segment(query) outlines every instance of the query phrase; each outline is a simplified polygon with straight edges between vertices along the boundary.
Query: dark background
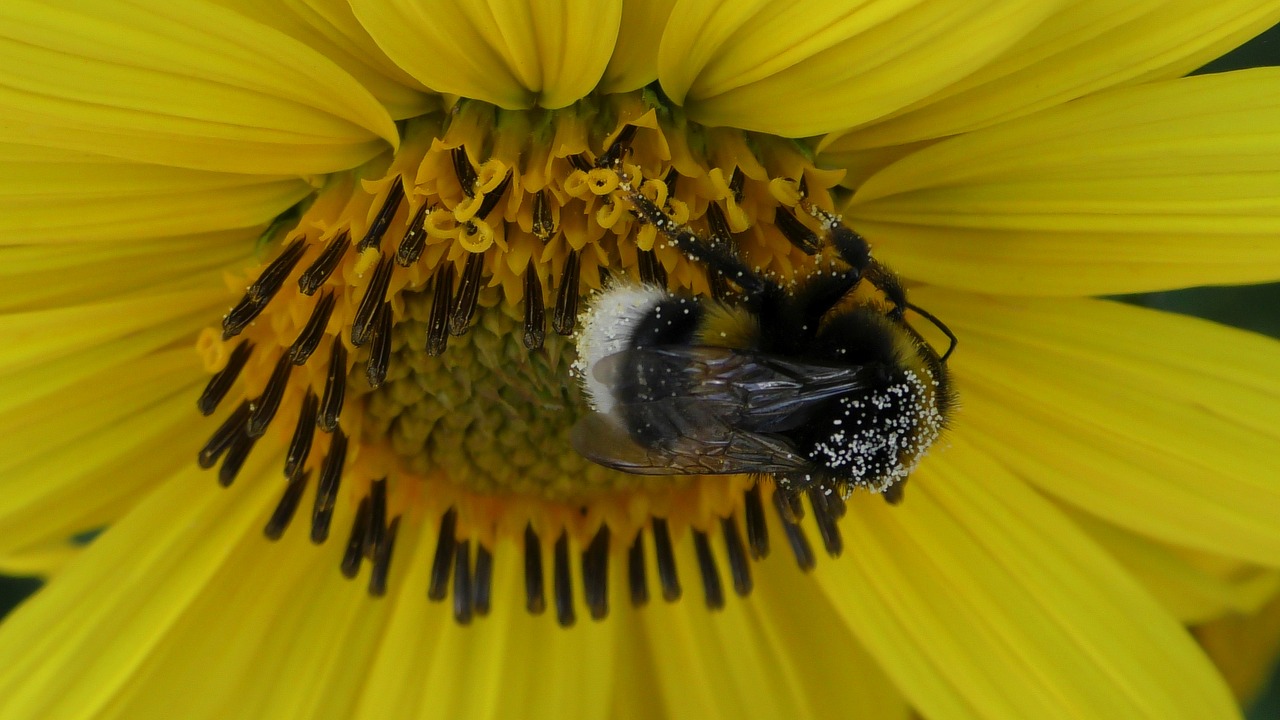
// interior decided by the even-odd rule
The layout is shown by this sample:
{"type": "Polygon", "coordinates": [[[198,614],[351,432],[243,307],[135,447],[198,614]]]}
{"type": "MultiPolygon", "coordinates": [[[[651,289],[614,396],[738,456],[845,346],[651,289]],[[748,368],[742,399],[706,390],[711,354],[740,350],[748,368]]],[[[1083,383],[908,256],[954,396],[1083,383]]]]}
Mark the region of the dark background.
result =
{"type": "MultiPolygon", "coordinates": [[[[1264,285],[1226,288],[1206,287],[1122,297],[1125,301],[1144,306],[1201,317],[1280,338],[1280,283],[1264,285]]],[[[1199,72],[1218,72],[1240,68],[1280,64],[1280,25],[1228,55],[1207,65],[1199,72]]],[[[0,616],[4,615],[40,586],[39,579],[0,576],[0,616]]],[[[1280,717],[1280,672],[1276,672],[1249,717],[1253,720],[1269,720],[1280,717]]]]}

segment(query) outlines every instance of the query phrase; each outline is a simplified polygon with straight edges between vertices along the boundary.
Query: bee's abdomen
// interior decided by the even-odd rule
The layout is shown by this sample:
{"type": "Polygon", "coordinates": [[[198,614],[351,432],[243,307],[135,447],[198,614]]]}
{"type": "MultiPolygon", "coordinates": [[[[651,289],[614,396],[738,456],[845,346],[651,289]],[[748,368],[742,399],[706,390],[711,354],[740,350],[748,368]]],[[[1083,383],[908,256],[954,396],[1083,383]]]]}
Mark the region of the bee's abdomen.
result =
{"type": "MultiPolygon", "coordinates": [[[[643,445],[652,446],[690,434],[695,429],[681,425],[682,415],[655,401],[688,397],[691,385],[699,381],[669,364],[660,362],[652,355],[624,350],[627,357],[623,364],[624,375],[635,380],[619,393],[618,399],[628,410],[627,422],[633,438],[643,445]]],[[[704,312],[702,304],[694,299],[672,296],[655,305],[637,325],[631,344],[632,349],[669,346],[684,347],[692,342],[704,312]]]]}
{"type": "Polygon", "coordinates": [[[637,323],[630,342],[631,347],[683,346],[692,344],[705,310],[701,302],[695,299],[672,295],[655,303],[637,323]]]}

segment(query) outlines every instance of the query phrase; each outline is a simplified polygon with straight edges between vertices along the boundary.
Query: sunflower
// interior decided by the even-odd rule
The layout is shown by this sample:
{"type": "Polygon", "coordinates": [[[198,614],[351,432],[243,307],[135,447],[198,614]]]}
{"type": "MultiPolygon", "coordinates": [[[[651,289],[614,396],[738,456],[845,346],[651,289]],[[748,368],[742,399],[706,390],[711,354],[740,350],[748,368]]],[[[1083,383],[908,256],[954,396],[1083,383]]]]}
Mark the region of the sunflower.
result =
{"type": "Polygon", "coordinates": [[[51,574],[49,585],[0,625],[0,717],[834,716],[1219,718],[1238,714],[1231,690],[1183,626],[1262,607],[1280,587],[1280,488],[1273,468],[1280,417],[1280,345],[1240,330],[1097,299],[1104,295],[1280,279],[1280,72],[1271,69],[1182,77],[1279,20],[1280,3],[1026,1],[449,3],[424,0],[316,0],[298,3],[10,0],[1,9],[0,153],[4,352],[0,352],[0,558],[51,574]],[[841,217],[961,341],[949,364],[961,406],[897,506],[870,491],[792,501],[748,476],[638,477],[592,464],[571,450],[570,429],[587,411],[570,369],[581,302],[608,282],[646,282],[688,293],[734,295],[733,282],[709,274],[634,210],[647,202],[674,225],[728,246],[770,278],[805,278],[829,257],[811,246],[824,218],[841,217]],[[106,526],[84,550],[68,539],[106,526]]]}

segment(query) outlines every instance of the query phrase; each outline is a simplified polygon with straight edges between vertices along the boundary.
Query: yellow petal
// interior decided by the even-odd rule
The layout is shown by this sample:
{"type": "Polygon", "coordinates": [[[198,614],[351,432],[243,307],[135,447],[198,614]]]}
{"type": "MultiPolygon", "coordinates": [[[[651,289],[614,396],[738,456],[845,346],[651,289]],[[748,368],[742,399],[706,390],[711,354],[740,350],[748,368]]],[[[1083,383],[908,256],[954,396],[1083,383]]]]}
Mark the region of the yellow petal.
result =
{"type": "Polygon", "coordinates": [[[0,451],[5,458],[0,479],[0,553],[17,550],[30,545],[60,541],[84,531],[109,524],[127,512],[156,482],[191,463],[201,434],[212,432],[213,423],[192,412],[192,401],[205,381],[194,354],[184,348],[151,355],[105,372],[0,415],[0,451]]]}
{"type": "Polygon", "coordinates": [[[1195,628],[1195,635],[1211,658],[1219,667],[1232,689],[1246,706],[1260,691],[1280,659],[1280,596],[1257,612],[1224,619],[1195,628]]]}
{"type": "Polygon", "coordinates": [[[603,93],[619,93],[639,89],[658,78],[658,48],[675,0],[624,0],[620,27],[615,48],[599,84],[599,91],[603,93]]]}
{"type": "Polygon", "coordinates": [[[9,71],[0,95],[0,142],[22,143],[94,152],[131,160],[210,170],[272,174],[323,173],[355,166],[399,139],[387,111],[350,75],[312,49],[275,30],[201,0],[173,4],[155,0],[126,4],[14,1],[0,7],[0,61],[9,71]]]}
{"type": "Polygon", "coordinates": [[[923,99],[896,117],[824,140],[824,146],[839,151],[894,145],[968,132],[1063,103],[1114,86],[1179,77],[1230,50],[1280,20],[1280,1],[1236,0],[1207,3],[1200,0],[1144,0],[1116,4],[1107,0],[1085,0],[1072,3],[1037,27],[1000,58],[940,92],[923,99]]]}
{"type": "MultiPolygon", "coordinates": [[[[112,650],[129,653],[146,652],[111,707],[121,717],[163,717],[174,705],[174,688],[200,686],[199,696],[182,705],[187,717],[218,718],[235,716],[301,720],[350,718],[353,702],[367,676],[370,660],[382,637],[387,602],[370,598],[335,572],[343,543],[331,541],[319,549],[297,534],[274,544],[263,540],[259,528],[265,520],[260,514],[238,539],[227,541],[233,549],[217,572],[199,586],[200,594],[186,606],[152,647],[135,648],[118,642],[112,650]],[[217,657],[221,672],[209,676],[208,657],[217,657]]],[[[249,479],[270,489],[280,478],[268,470],[265,476],[249,479]]],[[[335,517],[335,521],[351,522],[349,514],[335,517]]]]}
{"type": "MultiPolygon", "coordinates": [[[[812,577],[800,571],[784,549],[780,547],[775,554],[752,566],[757,578],[753,596],[744,604],[756,621],[752,625],[767,634],[766,645],[779,659],[773,662],[794,672],[794,681],[804,688],[797,696],[798,709],[783,715],[822,718],[845,717],[905,720],[914,717],[904,697],[846,624],[836,621],[840,614],[832,605],[841,600],[826,595],[812,577]],[[837,662],[814,662],[814,658],[838,658],[837,662]]],[[[780,524],[771,521],[771,537],[785,537],[780,524]]]]}
{"type": "Polygon", "coordinates": [[[860,125],[893,113],[967,76],[1008,49],[1056,9],[1058,2],[1010,0],[921,2],[912,0],[872,0],[854,3],[832,3],[819,0],[785,3],[755,2],[678,3],[660,46],[658,70],[664,91],[696,120],[709,125],[725,125],[794,137],[813,135],[860,125]]]}
{"type": "Polygon", "coordinates": [[[391,117],[398,120],[425,114],[438,108],[440,100],[384,55],[356,19],[348,4],[334,0],[308,0],[286,3],[265,3],[252,0],[213,0],[237,13],[280,31],[318,52],[350,74],[384,106],[391,117]]]}
{"type": "Polygon", "coordinates": [[[1112,525],[1086,513],[1068,510],[1071,518],[1097,542],[1102,546],[1161,603],[1171,615],[1184,624],[1196,624],[1233,614],[1254,612],[1280,590],[1280,572],[1236,562],[1227,567],[1209,569],[1204,562],[1195,562],[1190,551],[1170,546],[1112,525]]]}
{"type": "Polygon", "coordinates": [[[987,292],[1040,295],[1121,293],[1219,283],[1248,283],[1280,278],[1280,202],[1280,68],[1262,68],[1113,90],[980,131],[929,145],[880,171],[859,188],[847,212],[851,223],[875,243],[878,256],[907,276],[940,285],[987,292]]]}
{"type": "MultiPolygon", "coordinates": [[[[258,531],[268,506],[275,501],[275,491],[265,474],[277,478],[276,459],[265,454],[250,456],[244,474],[253,480],[231,492],[223,491],[193,464],[167,481],[137,506],[130,519],[109,529],[55,579],[0,626],[0,717],[13,718],[87,717],[97,715],[120,696],[149,655],[232,556],[263,553],[266,548],[258,531]]],[[[228,674],[207,672],[199,684],[224,681],[228,674]]],[[[169,709],[175,707],[180,686],[169,686],[169,709]]],[[[183,704],[197,701],[204,693],[184,693],[183,704]]],[[[280,563],[274,571],[287,581],[289,566],[280,563]]],[[[225,631],[219,639],[227,642],[239,634],[225,631]]],[[[314,551],[307,557],[318,558],[323,554],[314,551]]],[[[248,596],[256,590],[242,585],[248,596]]]]}
{"type": "Polygon", "coordinates": [[[1275,451],[1280,441],[1280,342],[1196,319],[1095,300],[986,299],[965,294],[920,291],[912,299],[942,317],[962,341],[951,361],[962,395],[961,421],[957,430],[1028,481],[1052,495],[1115,524],[1170,543],[1275,567],[1280,560],[1280,524],[1275,521],[1280,506],[1280,476],[1275,471],[1275,451]]]}
{"type": "Polygon", "coordinates": [[[51,542],[32,546],[9,552],[0,558],[0,573],[11,576],[49,576],[54,574],[82,552],[85,546],[62,538],[51,542]]]}
{"type": "Polygon", "coordinates": [[[1235,718],[1235,704],[1213,668],[1182,629],[1117,565],[1052,506],[991,460],[971,447],[959,427],[952,446],[931,456],[913,481],[903,505],[894,508],[871,496],[856,503],[843,527],[850,552],[840,562],[820,566],[815,576],[845,619],[923,716],[954,718],[1235,718]]]}
{"type": "Polygon", "coordinates": [[[445,718],[472,715],[495,717],[573,718],[601,716],[615,682],[617,622],[593,623],[582,616],[571,631],[559,628],[552,617],[527,615],[523,607],[523,547],[505,540],[494,551],[493,595],[495,602],[490,616],[463,628],[454,623],[447,607],[423,601],[423,589],[427,584],[437,536],[437,525],[410,522],[397,542],[393,589],[383,604],[388,615],[377,653],[360,679],[363,688],[354,714],[359,717],[445,718]]]}
{"type": "Polygon", "coordinates": [[[64,246],[33,245],[0,247],[0,280],[6,289],[0,299],[0,311],[7,312],[39,310],[71,305],[89,298],[103,299],[157,287],[181,277],[188,277],[218,268],[244,266],[253,247],[253,238],[243,231],[226,231],[196,236],[172,237],[128,243],[101,243],[64,246]]]}
{"type": "Polygon", "coordinates": [[[566,0],[532,5],[514,0],[499,0],[483,4],[454,0],[352,0],[354,13],[385,53],[412,76],[434,91],[483,100],[505,108],[564,107],[587,95],[597,85],[613,51],[622,13],[622,0],[566,0]]]}
{"type": "Polygon", "coordinates": [[[52,361],[101,344],[106,341],[146,333],[149,328],[182,318],[186,319],[188,334],[200,326],[193,316],[226,303],[226,290],[206,283],[205,289],[156,294],[151,296],[103,302],[70,307],[11,314],[0,316],[0,334],[9,340],[0,350],[0,372],[9,373],[52,361]]]}
{"type": "MultiPolygon", "coordinates": [[[[190,255],[183,251],[185,238],[165,238],[171,245],[165,249],[143,246],[136,252],[124,248],[102,253],[101,245],[72,252],[54,252],[28,247],[0,250],[6,270],[15,269],[13,274],[0,271],[0,282],[15,290],[10,314],[0,315],[0,323],[14,323],[9,327],[26,327],[39,338],[54,337],[79,350],[46,357],[0,376],[0,413],[5,413],[101,372],[127,373],[128,364],[168,345],[188,347],[197,328],[227,310],[229,298],[225,292],[174,295],[160,289],[173,283],[174,275],[206,280],[210,287],[220,287],[220,278],[211,277],[210,272],[220,275],[221,249],[215,246],[212,252],[192,242],[190,255]],[[126,333],[99,333],[91,324],[42,325],[37,318],[55,316],[78,319],[79,313],[92,313],[108,301],[139,315],[126,333]],[[146,315],[148,301],[158,306],[184,299],[192,302],[175,308],[167,320],[163,314],[146,315]],[[119,275],[144,282],[148,291],[119,280],[119,275]],[[40,292],[40,282],[49,283],[50,295],[40,292]],[[36,286],[28,296],[27,286],[36,286]]],[[[248,244],[241,238],[234,256],[245,258],[248,244]]],[[[225,237],[215,236],[212,241],[224,241],[225,237]]]]}
{"type": "MultiPolygon", "coordinates": [[[[637,624],[644,636],[636,664],[651,665],[661,710],[648,716],[683,717],[906,718],[907,709],[904,700],[845,627],[835,622],[822,592],[798,570],[793,559],[781,548],[765,561],[751,565],[756,589],[747,601],[733,596],[727,567],[716,569],[726,594],[730,596],[722,609],[712,612],[706,608],[692,541],[676,544],[677,562],[684,582],[683,597],[677,605],[655,599],[642,610],[620,609],[619,622],[637,624]],[[827,663],[815,662],[816,657],[833,659],[827,663]],[[699,683],[688,682],[691,675],[701,678],[699,683]]],[[[649,578],[657,577],[651,546],[646,550],[649,578]]],[[[716,554],[722,556],[719,532],[708,537],[716,554]]],[[[771,532],[782,538],[782,526],[774,525],[771,532]]]]}
{"type": "Polygon", "coordinates": [[[0,145],[0,244],[36,243],[49,244],[148,239],[180,234],[262,226],[313,191],[310,185],[294,177],[223,173],[135,163],[85,153],[35,152],[23,147],[0,145]]]}

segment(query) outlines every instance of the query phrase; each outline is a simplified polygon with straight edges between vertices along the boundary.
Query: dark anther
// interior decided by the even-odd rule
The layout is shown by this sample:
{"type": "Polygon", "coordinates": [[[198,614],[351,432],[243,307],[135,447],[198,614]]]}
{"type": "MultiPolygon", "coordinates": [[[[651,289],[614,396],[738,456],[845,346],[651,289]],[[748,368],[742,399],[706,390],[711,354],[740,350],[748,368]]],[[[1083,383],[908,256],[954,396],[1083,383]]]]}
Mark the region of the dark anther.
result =
{"type": "Polygon", "coordinates": [[[426,351],[429,356],[440,356],[444,351],[448,341],[449,310],[452,299],[454,275],[454,267],[452,262],[444,261],[435,274],[434,280],[433,301],[428,320],[426,351]]]}
{"type": "Polygon", "coordinates": [[[376,558],[386,538],[386,527],[387,499],[386,492],[387,480],[386,477],[372,481],[369,494],[370,510],[369,521],[363,541],[363,552],[365,557],[372,560],[376,558]]]}
{"type": "Polygon", "coordinates": [[[582,153],[568,156],[567,159],[572,167],[583,172],[587,172],[595,168],[591,163],[582,153]]]}
{"type": "Polygon", "coordinates": [[[797,523],[803,519],[805,515],[803,504],[800,495],[798,491],[783,490],[776,491],[774,499],[777,506],[784,518],[797,523]]]}
{"type": "Polygon", "coordinates": [[[351,331],[351,341],[354,346],[360,347],[367,341],[373,328],[376,312],[383,305],[392,272],[393,264],[389,257],[383,257],[379,262],[372,276],[352,322],[351,331]]]}
{"type": "MultiPolygon", "coordinates": [[[[713,242],[723,247],[726,253],[736,256],[736,245],[723,210],[715,203],[710,203],[707,208],[707,218],[711,236],[713,242]]],[[[718,300],[724,301],[731,297],[732,293],[728,280],[724,277],[723,273],[708,269],[707,275],[712,297],[718,300]]]]}
{"type": "Polygon", "coordinates": [[[331,291],[326,291],[317,302],[307,323],[290,348],[288,355],[293,365],[304,365],[314,352],[323,336],[336,301],[336,294],[331,291]]]}
{"type": "Polygon", "coordinates": [[[643,530],[639,530],[628,552],[628,581],[632,606],[639,607],[646,605],[649,599],[644,551],[643,530]]]}
{"type": "Polygon", "coordinates": [[[713,241],[720,244],[724,244],[731,247],[734,239],[725,214],[718,204],[713,202],[708,204],[706,212],[709,230],[713,241]]]}
{"type": "Polygon", "coordinates": [[[397,176],[393,181],[387,196],[366,233],[358,245],[358,250],[362,252],[379,244],[398,209],[405,195],[402,176],[397,176]]]}
{"type": "Polygon", "coordinates": [[[318,410],[318,400],[315,394],[308,388],[304,397],[293,435],[287,453],[284,468],[285,477],[294,477],[297,470],[301,467],[310,451],[316,425],[316,418],[318,410]]]}
{"type": "Polygon", "coordinates": [[[470,553],[470,540],[456,542],[453,591],[453,613],[456,622],[461,625],[468,625],[472,619],[473,609],[473,586],[471,576],[470,553]]]}
{"type": "Polygon", "coordinates": [[[456,295],[453,300],[448,325],[449,333],[455,336],[461,336],[468,331],[477,306],[478,295],[482,282],[483,260],[485,256],[481,253],[469,253],[467,258],[456,295]]]}
{"type": "Polygon", "coordinates": [[[198,454],[198,465],[205,469],[211,468],[217,463],[219,458],[230,446],[235,438],[243,433],[244,427],[248,420],[251,411],[248,401],[244,401],[232,412],[214,432],[198,454]]]}
{"type": "Polygon", "coordinates": [[[304,253],[306,248],[305,238],[298,238],[285,248],[282,253],[265,268],[261,274],[248,288],[247,295],[264,304],[272,299],[287,277],[292,271],[304,253]]]}
{"type": "Polygon", "coordinates": [[[756,483],[745,494],[745,521],[747,530],[748,544],[751,558],[755,560],[761,560],[769,554],[769,546],[767,526],[760,485],[756,483]]]}
{"type": "Polygon", "coordinates": [[[469,198],[474,197],[477,178],[475,170],[464,147],[456,147],[451,152],[452,161],[456,177],[463,192],[469,198]]]}
{"type": "Polygon", "coordinates": [[[232,484],[256,441],[256,437],[251,437],[243,429],[236,433],[227,449],[218,473],[218,481],[224,488],[232,484]]]}
{"type": "Polygon", "coordinates": [[[433,601],[442,601],[446,598],[451,571],[455,558],[457,510],[451,507],[442,517],[439,529],[436,551],[432,563],[428,588],[428,598],[433,601]]]}
{"type": "Polygon", "coordinates": [[[556,227],[549,198],[549,191],[544,188],[534,195],[532,209],[532,233],[545,244],[549,242],[556,232],[556,227]]]}
{"type": "Polygon", "coordinates": [[[247,325],[257,318],[267,304],[267,300],[257,299],[247,292],[238,303],[224,316],[222,324],[223,330],[221,338],[225,341],[240,334],[247,325]]]}
{"type": "Polygon", "coordinates": [[[667,197],[670,198],[675,197],[679,177],[680,177],[678,172],[674,166],[671,166],[664,178],[664,184],[667,190],[667,197]]]}
{"type": "Polygon", "coordinates": [[[357,575],[364,556],[364,545],[370,519],[370,501],[367,496],[360,501],[354,520],[353,518],[351,533],[340,564],[340,569],[343,575],[349,579],[353,578],[357,575]]]}
{"type": "Polygon", "coordinates": [[[572,594],[568,540],[567,534],[563,531],[555,543],[554,550],[553,577],[553,590],[557,617],[557,621],[563,628],[573,625],[576,619],[572,594]]]}
{"type": "Polygon", "coordinates": [[[492,586],[492,569],[493,560],[491,552],[481,542],[477,542],[474,574],[473,579],[473,601],[475,614],[482,617],[488,615],[491,606],[492,586]]]}
{"type": "Polygon", "coordinates": [[[366,377],[370,387],[375,389],[381,385],[386,378],[389,367],[392,344],[392,312],[390,302],[384,302],[375,317],[374,330],[370,354],[366,366],[366,377]]]}
{"type": "Polygon", "coordinates": [[[290,523],[298,507],[310,477],[310,472],[306,470],[290,477],[282,496],[263,530],[265,536],[271,540],[278,540],[290,523]]]}
{"type": "Polygon", "coordinates": [[[543,570],[540,540],[531,525],[527,525],[524,534],[524,566],[526,598],[526,608],[532,614],[541,614],[545,609],[545,602],[543,570]]]}
{"type": "Polygon", "coordinates": [[[417,210],[407,228],[397,249],[396,258],[397,263],[404,267],[408,267],[417,261],[425,247],[427,234],[425,228],[425,221],[430,211],[428,204],[424,202],[417,210]]]}
{"type": "Polygon", "coordinates": [[[615,166],[629,151],[633,140],[638,130],[637,126],[628,124],[623,127],[604,154],[597,163],[597,166],[609,168],[615,166]]]}
{"type": "Polygon", "coordinates": [[[735,202],[741,203],[744,196],[745,176],[740,167],[735,167],[729,182],[729,188],[733,195],[735,202]]]}
{"type": "Polygon", "coordinates": [[[736,520],[732,517],[721,518],[721,523],[734,589],[739,596],[747,596],[753,588],[753,582],[750,569],[750,564],[743,541],[739,532],[736,520]]]}
{"type": "Polygon", "coordinates": [[[310,296],[327,281],[339,264],[350,244],[349,233],[345,230],[333,237],[318,258],[302,273],[298,281],[300,291],[305,295],[310,296]]]}
{"type": "Polygon", "coordinates": [[[653,250],[637,250],[638,265],[641,282],[645,284],[662,288],[666,288],[668,279],[666,271],[653,250]]]}
{"type": "Polygon", "coordinates": [[[367,592],[372,596],[379,597],[385,594],[386,588],[386,583],[399,525],[400,517],[396,516],[391,521],[386,533],[385,541],[379,547],[372,562],[372,568],[367,592]]]}
{"type": "Polygon", "coordinates": [[[785,207],[779,206],[775,212],[775,225],[788,241],[807,255],[814,255],[820,247],[820,241],[818,236],[798,219],[785,207]]]}
{"type": "Polygon", "coordinates": [[[829,508],[827,490],[821,487],[815,486],[809,488],[807,492],[813,512],[814,519],[818,527],[825,550],[832,558],[837,557],[841,554],[843,547],[842,537],[836,522],[836,517],[829,508]]]}
{"type": "Polygon", "coordinates": [[[524,281],[524,328],[522,340],[525,347],[530,350],[535,350],[542,347],[545,337],[545,311],[542,285],[537,272],[536,264],[531,258],[525,272],[524,281]]]}
{"type": "Polygon", "coordinates": [[[246,431],[249,437],[256,438],[263,435],[278,409],[286,387],[293,366],[289,359],[288,354],[284,352],[278,360],[261,396],[253,401],[251,414],[246,426],[246,431]]]}
{"type": "Polygon", "coordinates": [[[252,353],[253,345],[248,341],[243,341],[236,346],[229,355],[226,365],[211,377],[199,398],[197,402],[197,406],[201,413],[206,416],[212,414],[234,383],[252,353]]]}
{"type": "Polygon", "coordinates": [[[329,365],[324,391],[317,418],[318,426],[326,432],[332,432],[337,429],[345,395],[345,382],[347,374],[346,357],[346,350],[339,336],[335,336],[332,343],[329,365]]]}
{"type": "Polygon", "coordinates": [[[557,294],[556,305],[553,313],[552,324],[553,329],[560,335],[572,335],[575,326],[579,294],[580,256],[578,251],[571,249],[566,259],[557,294]]]}
{"type": "Polygon", "coordinates": [[[610,531],[607,525],[602,525],[582,554],[582,570],[584,601],[593,620],[600,620],[608,615],[608,568],[610,531]]]}
{"type": "Polygon", "coordinates": [[[714,610],[723,609],[725,601],[724,591],[708,538],[705,532],[698,530],[693,530],[694,545],[700,572],[703,580],[704,597],[708,608],[714,610]]]}
{"type": "Polygon", "coordinates": [[[816,559],[812,549],[804,535],[803,531],[794,519],[789,507],[788,501],[784,497],[785,493],[774,492],[774,503],[777,510],[789,544],[800,568],[806,572],[812,570],[816,565],[816,559]]]}
{"type": "Polygon", "coordinates": [[[505,193],[511,182],[513,175],[512,171],[509,170],[502,181],[490,191],[486,193],[476,213],[475,217],[483,220],[491,213],[505,193]]]}
{"type": "Polygon", "coordinates": [[[669,528],[666,519],[654,517],[651,522],[654,537],[655,553],[660,583],[662,587],[664,599],[669,602],[673,602],[681,597],[682,592],[679,580],[669,528]]]}
{"type": "Polygon", "coordinates": [[[344,433],[339,429],[333,433],[328,454],[324,458],[317,486],[312,518],[311,535],[312,542],[317,544],[322,543],[327,539],[346,456],[347,439],[344,433]]]}
{"type": "Polygon", "coordinates": [[[837,484],[835,487],[831,488],[831,492],[826,493],[825,498],[828,510],[833,517],[838,520],[843,518],[847,511],[847,507],[844,498],[850,490],[849,486],[837,484]]]}

